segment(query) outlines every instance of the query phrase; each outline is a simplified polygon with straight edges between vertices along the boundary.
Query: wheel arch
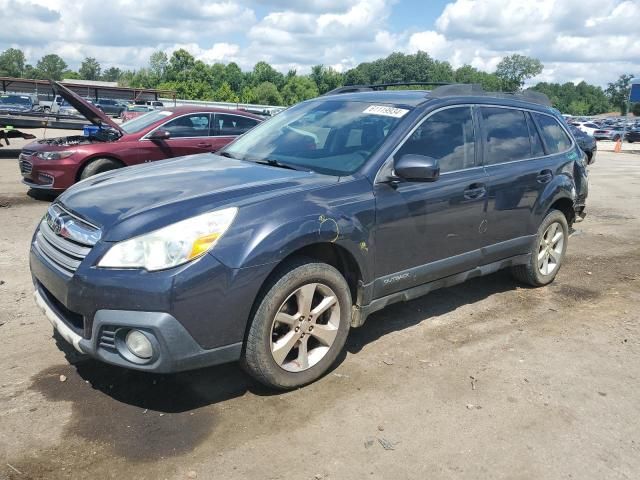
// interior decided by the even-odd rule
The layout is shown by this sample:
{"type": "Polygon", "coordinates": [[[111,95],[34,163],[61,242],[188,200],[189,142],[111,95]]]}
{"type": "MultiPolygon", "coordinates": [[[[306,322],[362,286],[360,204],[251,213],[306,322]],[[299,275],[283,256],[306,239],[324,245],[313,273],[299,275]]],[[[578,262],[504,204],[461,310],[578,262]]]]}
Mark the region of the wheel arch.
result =
{"type": "Polygon", "coordinates": [[[121,159],[119,157],[112,154],[99,154],[99,153],[86,157],[77,168],[75,179],[76,182],[80,181],[80,178],[85,168],[91,163],[96,160],[103,159],[113,160],[121,165],[121,168],[128,165],[121,159]]]}

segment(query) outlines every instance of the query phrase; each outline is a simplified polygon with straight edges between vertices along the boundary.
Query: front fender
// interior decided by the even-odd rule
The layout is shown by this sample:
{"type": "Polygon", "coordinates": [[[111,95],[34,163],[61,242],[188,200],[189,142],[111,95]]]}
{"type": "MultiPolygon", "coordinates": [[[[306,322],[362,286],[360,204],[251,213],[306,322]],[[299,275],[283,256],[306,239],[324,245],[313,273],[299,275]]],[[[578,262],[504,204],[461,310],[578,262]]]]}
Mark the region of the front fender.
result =
{"type": "Polygon", "coordinates": [[[268,264],[276,264],[296,251],[314,244],[335,244],[348,251],[359,266],[364,281],[369,281],[373,272],[373,228],[375,220],[375,204],[371,187],[366,179],[358,181],[335,184],[328,188],[314,191],[287,199],[279,198],[273,199],[240,212],[233,228],[214,249],[212,253],[223,263],[232,268],[242,268],[268,264]]]}

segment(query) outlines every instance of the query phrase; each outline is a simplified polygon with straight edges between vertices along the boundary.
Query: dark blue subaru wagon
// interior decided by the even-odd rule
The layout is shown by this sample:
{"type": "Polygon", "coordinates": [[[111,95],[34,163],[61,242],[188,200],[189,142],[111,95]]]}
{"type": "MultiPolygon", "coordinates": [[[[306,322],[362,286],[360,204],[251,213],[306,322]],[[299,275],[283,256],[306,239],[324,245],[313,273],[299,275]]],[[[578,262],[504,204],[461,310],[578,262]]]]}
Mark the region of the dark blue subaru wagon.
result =
{"type": "Polygon", "coordinates": [[[285,389],[308,384],[323,374],[338,357],[351,327],[361,327],[368,315],[384,306],[508,267],[518,280],[539,287],[554,280],[565,256],[571,224],[584,218],[588,184],[584,155],[545,97],[525,93],[518,95],[492,94],[472,85],[448,85],[431,90],[382,90],[380,86],[346,87],[295,106],[254,128],[217,154],[196,155],[108,172],[82,181],[60,196],[51,206],[33,236],[30,257],[36,301],[60,335],[81,352],[108,363],[153,372],[173,372],[238,360],[250,374],[269,386],[285,389]]]}

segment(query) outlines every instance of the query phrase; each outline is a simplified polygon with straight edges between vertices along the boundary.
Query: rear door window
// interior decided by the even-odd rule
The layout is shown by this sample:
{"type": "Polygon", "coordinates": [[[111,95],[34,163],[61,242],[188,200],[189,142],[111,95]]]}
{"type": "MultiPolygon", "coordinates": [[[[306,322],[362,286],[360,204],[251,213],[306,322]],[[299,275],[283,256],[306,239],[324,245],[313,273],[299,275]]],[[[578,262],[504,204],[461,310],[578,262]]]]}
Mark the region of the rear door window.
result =
{"type": "Polygon", "coordinates": [[[475,142],[472,112],[470,107],[456,107],[439,111],[427,118],[412,134],[395,155],[396,159],[406,154],[417,154],[431,157],[439,160],[440,169],[441,173],[462,170],[475,166],[475,142]]]}
{"type": "Polygon", "coordinates": [[[536,113],[532,113],[533,116],[538,126],[548,154],[554,154],[566,151],[571,147],[571,140],[565,131],[553,116],[536,113]]]}
{"type": "Polygon", "coordinates": [[[254,119],[237,115],[223,114],[215,114],[215,121],[216,135],[225,136],[232,136],[241,135],[250,129],[257,125],[258,121],[254,119]]]}
{"type": "Polygon", "coordinates": [[[483,124],[484,161],[485,165],[490,165],[513,161],[521,160],[533,157],[530,141],[530,134],[523,111],[515,109],[491,107],[481,107],[481,116],[483,124]]]}

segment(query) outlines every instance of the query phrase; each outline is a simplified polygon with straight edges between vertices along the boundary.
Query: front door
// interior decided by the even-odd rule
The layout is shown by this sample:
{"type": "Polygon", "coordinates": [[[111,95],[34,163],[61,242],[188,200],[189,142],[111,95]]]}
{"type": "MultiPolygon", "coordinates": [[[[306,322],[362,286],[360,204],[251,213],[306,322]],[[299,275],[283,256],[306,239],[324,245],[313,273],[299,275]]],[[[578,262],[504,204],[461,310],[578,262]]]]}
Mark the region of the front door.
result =
{"type": "Polygon", "coordinates": [[[374,188],[377,213],[376,246],[376,283],[373,296],[378,297],[474,268],[480,261],[481,238],[485,222],[486,190],[486,173],[476,160],[475,128],[471,106],[456,106],[437,111],[429,116],[411,135],[395,154],[395,158],[408,154],[419,154],[438,159],[440,166],[440,178],[433,182],[421,182],[377,183],[374,188]]]}
{"type": "Polygon", "coordinates": [[[180,156],[209,152],[213,151],[214,140],[212,136],[211,125],[211,113],[194,113],[172,119],[158,128],[166,130],[170,133],[170,138],[166,140],[157,140],[143,139],[139,141],[140,160],[145,162],[180,156]]]}

